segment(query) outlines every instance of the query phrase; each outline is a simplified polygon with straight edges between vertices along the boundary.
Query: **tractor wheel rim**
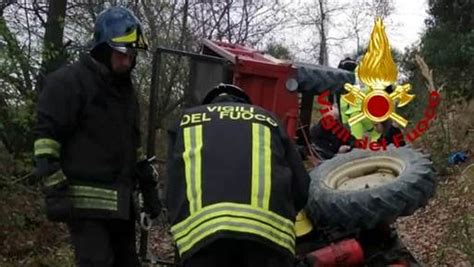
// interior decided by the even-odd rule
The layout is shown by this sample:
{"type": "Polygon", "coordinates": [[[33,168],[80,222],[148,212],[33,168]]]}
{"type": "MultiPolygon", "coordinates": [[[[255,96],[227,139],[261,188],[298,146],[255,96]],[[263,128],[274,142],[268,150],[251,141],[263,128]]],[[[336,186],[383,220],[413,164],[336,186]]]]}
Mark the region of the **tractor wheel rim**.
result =
{"type": "Polygon", "coordinates": [[[355,191],[374,188],[390,183],[397,179],[399,175],[405,168],[404,162],[396,158],[387,156],[379,156],[377,157],[364,158],[351,161],[340,166],[328,174],[328,178],[324,181],[327,186],[335,190],[350,191],[355,191]]]}

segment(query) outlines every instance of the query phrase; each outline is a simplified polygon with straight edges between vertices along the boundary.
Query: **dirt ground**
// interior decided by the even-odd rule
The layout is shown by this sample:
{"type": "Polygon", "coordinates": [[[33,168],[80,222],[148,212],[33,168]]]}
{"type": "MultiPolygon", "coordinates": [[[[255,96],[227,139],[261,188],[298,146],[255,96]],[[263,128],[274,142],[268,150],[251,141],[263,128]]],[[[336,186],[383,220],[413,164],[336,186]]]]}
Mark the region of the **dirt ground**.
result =
{"type": "MultiPolygon", "coordinates": [[[[426,266],[470,267],[474,265],[474,171],[469,174],[461,175],[462,171],[471,164],[466,163],[456,167],[451,175],[440,178],[436,195],[425,208],[420,209],[411,216],[402,218],[397,221],[397,227],[402,239],[410,249],[418,260],[426,266]]],[[[154,254],[163,259],[172,260],[174,251],[171,242],[171,238],[166,227],[155,227],[152,233],[154,254]]]]}
{"type": "Polygon", "coordinates": [[[474,171],[468,174],[463,175],[459,175],[460,171],[466,168],[469,164],[460,165],[455,174],[442,178],[439,184],[437,193],[434,199],[424,208],[417,211],[413,216],[398,219],[397,226],[403,240],[418,259],[427,266],[447,266],[466,267],[473,266],[474,260],[474,171]]]}
{"type": "MultiPolygon", "coordinates": [[[[472,161],[456,167],[450,175],[441,177],[436,195],[425,208],[418,210],[414,215],[399,219],[397,224],[401,237],[416,257],[427,266],[447,266],[468,267],[474,265],[474,166],[471,173],[459,174],[470,164],[474,162],[472,161]]],[[[72,250],[68,243],[68,235],[65,226],[47,222],[41,210],[41,197],[37,192],[27,189],[0,188],[0,252],[0,266],[72,266],[72,250]]],[[[157,227],[152,230],[152,249],[153,253],[163,259],[171,260],[174,254],[171,237],[168,232],[168,227],[157,227]]]]}

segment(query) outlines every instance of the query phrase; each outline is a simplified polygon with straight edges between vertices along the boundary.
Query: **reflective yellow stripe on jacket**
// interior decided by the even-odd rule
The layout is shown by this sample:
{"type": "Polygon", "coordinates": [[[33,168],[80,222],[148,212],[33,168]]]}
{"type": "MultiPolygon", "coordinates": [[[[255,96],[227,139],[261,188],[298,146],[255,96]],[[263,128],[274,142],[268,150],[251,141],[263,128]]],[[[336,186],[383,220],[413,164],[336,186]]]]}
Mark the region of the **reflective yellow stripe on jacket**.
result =
{"type": "Polygon", "coordinates": [[[271,139],[271,131],[269,127],[258,123],[253,123],[251,129],[252,133],[251,177],[246,178],[251,180],[251,192],[242,192],[248,195],[249,203],[238,203],[222,202],[203,207],[202,198],[202,167],[203,129],[202,125],[183,128],[184,150],[182,155],[185,167],[186,194],[189,204],[189,217],[172,227],[171,231],[176,242],[179,251],[182,256],[199,242],[216,233],[223,231],[239,232],[258,236],[276,244],[294,254],[295,239],[294,226],[293,222],[269,210],[270,206],[272,162],[271,139]]]}
{"type": "Polygon", "coordinates": [[[184,162],[185,166],[186,188],[186,193],[189,204],[190,214],[192,214],[199,210],[202,206],[201,177],[201,170],[202,166],[201,157],[201,152],[203,144],[202,139],[202,125],[198,125],[196,126],[184,128],[184,140],[185,150],[182,155],[184,162]]]}
{"type": "Polygon", "coordinates": [[[56,185],[64,181],[66,181],[66,177],[65,176],[61,170],[60,170],[47,177],[43,178],[43,182],[44,186],[49,187],[55,186],[56,185]]]}
{"type": "Polygon", "coordinates": [[[74,208],[85,209],[98,209],[114,211],[118,211],[118,191],[110,189],[98,188],[89,186],[75,185],[71,185],[69,191],[72,200],[74,208]]]}
{"type": "Polygon", "coordinates": [[[49,155],[56,158],[59,158],[60,154],[60,150],[61,146],[58,142],[53,139],[45,138],[40,138],[42,139],[37,139],[34,143],[34,156],[47,155],[49,155]]]}
{"type": "Polygon", "coordinates": [[[287,249],[292,253],[294,253],[295,238],[293,222],[273,212],[245,204],[231,203],[224,202],[207,206],[203,208],[180,223],[173,226],[171,231],[177,244],[178,249],[181,255],[185,253],[190,249],[198,242],[218,231],[229,231],[246,233],[250,233],[267,239],[287,249]]]}
{"type": "Polygon", "coordinates": [[[258,123],[252,123],[252,181],[251,206],[258,207],[268,210],[269,208],[271,185],[271,137],[270,130],[268,127],[258,123]]]}

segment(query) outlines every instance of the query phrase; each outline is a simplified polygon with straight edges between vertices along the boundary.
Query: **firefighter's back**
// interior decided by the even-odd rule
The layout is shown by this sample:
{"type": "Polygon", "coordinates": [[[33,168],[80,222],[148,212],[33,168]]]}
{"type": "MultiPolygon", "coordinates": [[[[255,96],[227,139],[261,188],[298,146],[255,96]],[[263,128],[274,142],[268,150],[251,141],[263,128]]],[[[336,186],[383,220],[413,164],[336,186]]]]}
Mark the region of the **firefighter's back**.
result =
{"type": "Polygon", "coordinates": [[[288,147],[291,145],[283,129],[273,115],[259,107],[244,103],[226,102],[218,102],[187,109],[182,116],[171,142],[169,158],[168,205],[172,227],[172,232],[182,259],[195,258],[198,252],[217,244],[225,244],[226,240],[241,240],[234,245],[242,246],[241,242],[260,245],[275,252],[280,257],[291,259],[294,252],[294,232],[293,227],[296,210],[294,196],[294,173],[288,161],[288,147]]]}

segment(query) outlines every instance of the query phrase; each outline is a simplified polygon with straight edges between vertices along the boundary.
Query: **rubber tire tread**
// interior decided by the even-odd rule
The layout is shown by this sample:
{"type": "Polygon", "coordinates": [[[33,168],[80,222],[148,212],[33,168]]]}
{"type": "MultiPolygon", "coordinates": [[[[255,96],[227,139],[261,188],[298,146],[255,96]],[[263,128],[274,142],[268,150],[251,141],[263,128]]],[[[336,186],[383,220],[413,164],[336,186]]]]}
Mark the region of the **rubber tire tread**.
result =
{"type": "Polygon", "coordinates": [[[370,229],[381,223],[392,224],[398,217],[411,215],[418,209],[426,205],[435,192],[437,183],[429,156],[424,154],[409,147],[396,148],[390,145],[387,150],[375,152],[368,150],[355,149],[345,154],[339,154],[335,157],[324,162],[310,172],[311,179],[308,202],[306,208],[308,214],[314,223],[321,225],[336,227],[341,227],[347,230],[370,229]],[[346,163],[359,159],[379,156],[392,157],[401,160],[405,166],[396,179],[381,186],[355,191],[338,190],[330,188],[324,181],[328,178],[328,174],[346,163]]]}

